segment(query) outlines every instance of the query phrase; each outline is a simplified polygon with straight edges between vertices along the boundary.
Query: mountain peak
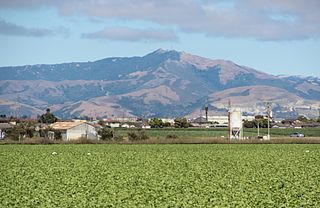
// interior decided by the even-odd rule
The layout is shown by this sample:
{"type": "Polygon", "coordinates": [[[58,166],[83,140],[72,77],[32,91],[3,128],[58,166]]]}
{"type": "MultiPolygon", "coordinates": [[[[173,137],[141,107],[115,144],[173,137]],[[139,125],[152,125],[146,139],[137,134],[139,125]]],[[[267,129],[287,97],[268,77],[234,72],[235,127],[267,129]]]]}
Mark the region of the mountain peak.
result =
{"type": "Polygon", "coordinates": [[[155,51],[148,54],[143,57],[149,59],[161,61],[170,60],[179,60],[180,58],[181,53],[174,50],[166,50],[161,48],[156,50],[155,51]]]}
{"type": "Polygon", "coordinates": [[[179,54],[181,53],[175,50],[171,50],[160,48],[150,53],[151,54],[159,54],[157,55],[161,54],[172,53],[179,54]]]}
{"type": "Polygon", "coordinates": [[[151,53],[155,53],[160,54],[168,52],[169,51],[162,48],[160,48],[151,53]]]}

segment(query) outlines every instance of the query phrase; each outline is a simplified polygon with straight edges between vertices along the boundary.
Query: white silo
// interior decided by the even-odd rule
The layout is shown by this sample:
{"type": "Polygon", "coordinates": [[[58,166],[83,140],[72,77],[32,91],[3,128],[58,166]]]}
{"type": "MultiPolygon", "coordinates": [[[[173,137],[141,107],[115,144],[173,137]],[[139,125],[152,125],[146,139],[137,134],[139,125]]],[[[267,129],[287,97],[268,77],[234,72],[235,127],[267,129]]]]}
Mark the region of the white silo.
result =
{"type": "Polygon", "coordinates": [[[242,139],[243,123],[242,118],[242,114],[241,110],[237,108],[234,108],[229,110],[229,138],[232,139],[242,139]]]}

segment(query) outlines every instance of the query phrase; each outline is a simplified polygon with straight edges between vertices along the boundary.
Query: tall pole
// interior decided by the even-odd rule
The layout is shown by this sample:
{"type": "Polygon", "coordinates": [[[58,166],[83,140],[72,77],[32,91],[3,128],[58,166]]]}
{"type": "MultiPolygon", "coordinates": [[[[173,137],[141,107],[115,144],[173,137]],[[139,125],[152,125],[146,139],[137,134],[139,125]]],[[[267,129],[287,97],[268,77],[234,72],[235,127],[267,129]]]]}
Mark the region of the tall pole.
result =
{"type": "Polygon", "coordinates": [[[270,115],[268,113],[268,139],[270,139],[270,115]]]}
{"type": "Polygon", "coordinates": [[[200,112],[199,118],[200,116],[200,127],[202,127],[202,108],[201,106],[200,110],[199,114],[200,112]]]}
{"type": "Polygon", "coordinates": [[[208,123],[208,105],[206,105],[205,108],[206,123],[207,121],[208,123]]]}
{"type": "Polygon", "coordinates": [[[231,131],[231,121],[230,117],[231,111],[231,101],[229,98],[228,105],[228,125],[229,131],[228,132],[229,136],[228,134],[229,139],[231,139],[232,132],[231,131]]]}
{"type": "Polygon", "coordinates": [[[270,102],[267,102],[267,114],[268,118],[267,116],[268,120],[268,136],[267,134],[268,141],[270,138],[270,102]]]}
{"type": "Polygon", "coordinates": [[[257,119],[258,124],[257,127],[257,132],[258,130],[257,134],[258,132],[258,138],[260,135],[259,131],[259,127],[260,123],[259,125],[259,119],[257,119]]]}

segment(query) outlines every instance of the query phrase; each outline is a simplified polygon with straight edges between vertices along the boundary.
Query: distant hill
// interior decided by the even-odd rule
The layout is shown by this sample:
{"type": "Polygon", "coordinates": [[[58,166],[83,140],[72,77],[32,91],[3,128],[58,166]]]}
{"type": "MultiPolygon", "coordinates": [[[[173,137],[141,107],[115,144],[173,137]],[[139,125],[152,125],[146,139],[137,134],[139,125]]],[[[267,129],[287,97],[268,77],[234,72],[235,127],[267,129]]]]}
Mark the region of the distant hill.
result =
{"type": "Polygon", "coordinates": [[[102,117],[121,116],[160,117],[193,116],[200,114],[200,110],[207,104],[211,114],[225,114],[229,98],[234,105],[242,107],[244,111],[250,114],[264,112],[264,101],[273,101],[274,113],[279,116],[284,117],[296,116],[300,109],[311,109],[309,116],[317,116],[312,109],[316,109],[320,103],[320,79],[316,77],[282,76],[274,76],[245,66],[241,66],[227,60],[214,60],[172,50],[159,49],[142,57],[132,57],[128,58],[114,57],[91,62],[80,62],[45,65],[32,65],[12,67],[0,67],[0,111],[9,115],[19,111],[20,115],[35,116],[49,107],[53,110],[56,115],[63,118],[85,116],[102,117]]]}

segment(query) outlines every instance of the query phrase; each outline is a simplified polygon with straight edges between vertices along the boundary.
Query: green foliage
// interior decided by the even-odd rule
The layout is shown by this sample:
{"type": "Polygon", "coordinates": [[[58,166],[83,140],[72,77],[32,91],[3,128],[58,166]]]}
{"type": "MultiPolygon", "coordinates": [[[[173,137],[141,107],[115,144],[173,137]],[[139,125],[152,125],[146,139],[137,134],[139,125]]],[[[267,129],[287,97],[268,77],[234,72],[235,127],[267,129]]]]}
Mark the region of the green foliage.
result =
{"type": "Polygon", "coordinates": [[[18,141],[19,140],[27,138],[31,138],[34,136],[35,132],[34,126],[34,122],[23,122],[21,123],[17,123],[17,125],[14,125],[12,129],[7,130],[6,133],[5,139],[16,140],[18,141]]]}
{"type": "Polygon", "coordinates": [[[99,122],[97,123],[103,127],[106,126],[106,122],[101,119],[102,120],[97,121],[99,122]]]}
{"type": "MultiPolygon", "coordinates": [[[[260,119],[259,122],[260,128],[267,128],[268,126],[268,119],[260,119]]],[[[271,118],[270,120],[270,128],[271,126],[271,118]]],[[[258,123],[257,120],[256,123],[258,123]]],[[[257,127],[257,124],[256,125],[257,127]]]]}
{"type": "Polygon", "coordinates": [[[175,134],[170,134],[165,137],[168,139],[176,139],[179,137],[175,134]]]}
{"type": "Polygon", "coordinates": [[[302,122],[307,122],[310,120],[308,118],[302,115],[301,115],[297,117],[297,121],[298,120],[302,122]]]}
{"type": "Polygon", "coordinates": [[[174,120],[174,124],[175,128],[187,128],[191,126],[189,122],[188,122],[186,118],[177,118],[174,120]]]}
{"type": "Polygon", "coordinates": [[[149,126],[150,124],[151,128],[163,128],[164,126],[164,124],[162,120],[158,118],[153,118],[149,121],[149,126]]]}
{"type": "Polygon", "coordinates": [[[62,132],[58,130],[53,129],[50,131],[54,132],[54,139],[57,140],[62,140],[62,132]]]}
{"type": "Polygon", "coordinates": [[[114,135],[113,140],[117,142],[119,142],[124,141],[124,140],[123,136],[119,135],[114,135]]]}
{"type": "MultiPolygon", "coordinates": [[[[167,135],[174,134],[180,138],[184,138],[189,139],[187,138],[212,137],[222,137],[220,136],[228,137],[228,128],[210,128],[206,129],[202,128],[161,128],[159,129],[148,129],[144,130],[146,135],[150,137],[159,138],[166,138],[167,135]]],[[[271,128],[270,131],[272,137],[278,137],[287,136],[297,131],[297,129],[291,128],[285,129],[281,129],[271,128]]],[[[320,128],[303,128],[298,131],[309,137],[320,137],[320,128]]],[[[257,136],[257,128],[244,128],[244,136],[257,136]]],[[[114,130],[117,135],[127,136],[127,133],[133,130],[127,129],[121,129],[119,128],[114,130]]],[[[260,133],[267,135],[267,128],[260,128],[260,133]]]]}
{"type": "Polygon", "coordinates": [[[26,130],[21,126],[19,125],[15,125],[13,128],[6,131],[5,139],[15,140],[16,141],[20,140],[24,138],[26,134],[26,130]]]}
{"type": "Polygon", "coordinates": [[[163,125],[163,127],[167,127],[165,128],[171,127],[171,123],[167,122],[166,121],[163,125]]]}
{"type": "Polygon", "coordinates": [[[256,126],[256,125],[255,121],[251,121],[245,120],[243,122],[243,127],[246,128],[255,128],[256,126]]]}
{"type": "Polygon", "coordinates": [[[0,145],[1,174],[0,187],[0,207],[320,207],[320,197],[319,193],[320,145],[249,145],[0,145]]]}
{"type": "Polygon", "coordinates": [[[127,133],[128,139],[129,141],[133,141],[146,140],[150,138],[146,135],[144,130],[139,129],[136,131],[131,131],[127,133]]]}
{"type": "Polygon", "coordinates": [[[39,135],[41,137],[46,139],[61,140],[62,138],[62,132],[58,130],[54,129],[49,126],[45,128],[40,130],[39,135]],[[54,132],[53,133],[53,134],[50,133],[54,132]]]}
{"type": "MultiPolygon", "coordinates": [[[[258,128],[258,124],[259,126],[259,128],[267,128],[268,126],[268,119],[264,119],[258,118],[260,119],[256,119],[252,121],[244,120],[243,123],[243,127],[246,128],[258,128]]],[[[270,128],[271,126],[271,120],[270,122],[270,128]]]]}
{"type": "Polygon", "coordinates": [[[114,133],[113,129],[109,128],[105,126],[103,128],[98,131],[98,135],[99,135],[101,140],[112,140],[114,137],[114,133]]]}
{"type": "Polygon", "coordinates": [[[41,115],[39,119],[40,124],[41,123],[44,123],[49,124],[57,122],[58,120],[51,112],[50,114],[50,109],[47,109],[45,114],[41,115]]]}

